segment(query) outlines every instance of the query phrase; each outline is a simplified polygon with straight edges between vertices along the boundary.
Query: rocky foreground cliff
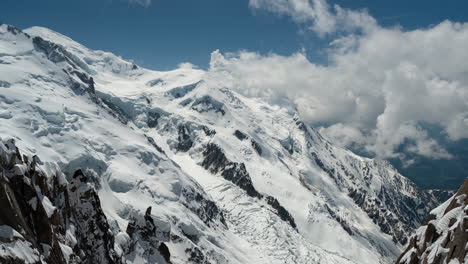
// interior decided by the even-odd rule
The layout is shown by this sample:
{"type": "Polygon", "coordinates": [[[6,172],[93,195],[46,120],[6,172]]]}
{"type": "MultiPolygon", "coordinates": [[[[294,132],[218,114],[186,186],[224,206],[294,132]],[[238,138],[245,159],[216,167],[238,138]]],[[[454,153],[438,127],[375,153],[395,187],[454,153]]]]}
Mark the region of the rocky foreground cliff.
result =
{"type": "Polygon", "coordinates": [[[152,263],[170,263],[170,253],[164,242],[169,240],[169,230],[155,224],[150,206],[144,215],[133,215],[125,232],[121,232],[108,221],[102,209],[99,197],[96,191],[93,180],[93,173],[77,170],[72,177],[71,181],[67,181],[59,169],[52,163],[42,163],[37,156],[29,157],[21,154],[12,139],[0,144],[0,263],[8,264],[19,263],[49,263],[53,264],[72,263],[124,263],[137,255],[145,258],[152,263]]]}
{"type": "Polygon", "coordinates": [[[417,229],[416,234],[411,238],[408,246],[401,256],[397,260],[396,264],[442,264],[446,263],[451,264],[468,263],[467,248],[468,250],[468,178],[454,196],[438,207],[431,211],[424,221],[421,227],[417,229]]]}

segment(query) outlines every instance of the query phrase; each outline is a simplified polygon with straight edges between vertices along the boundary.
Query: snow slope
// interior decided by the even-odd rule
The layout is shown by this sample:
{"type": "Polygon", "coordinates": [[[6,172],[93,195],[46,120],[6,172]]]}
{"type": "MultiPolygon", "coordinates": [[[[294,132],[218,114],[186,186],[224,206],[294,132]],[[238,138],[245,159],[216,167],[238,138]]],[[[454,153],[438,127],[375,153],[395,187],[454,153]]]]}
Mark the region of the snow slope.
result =
{"type": "MultiPolygon", "coordinates": [[[[203,259],[211,263],[389,263],[399,255],[401,247],[429,210],[437,201],[431,194],[422,191],[385,162],[360,157],[327,141],[315,130],[302,122],[299,115],[293,110],[239,95],[229,87],[229,80],[211,72],[193,69],[181,69],[165,72],[146,70],[107,52],[90,50],[68,38],[45,28],[33,27],[23,32],[3,24],[0,31],[0,136],[14,138],[19,148],[29,155],[37,154],[44,160],[58,163],[69,179],[77,168],[92,170],[98,177],[97,187],[104,214],[122,231],[126,230],[133,214],[143,214],[150,205],[151,214],[159,220],[163,229],[170,228],[171,238],[167,241],[172,263],[199,262],[203,259]]],[[[127,262],[140,263],[149,260],[137,249],[127,262]]]]}

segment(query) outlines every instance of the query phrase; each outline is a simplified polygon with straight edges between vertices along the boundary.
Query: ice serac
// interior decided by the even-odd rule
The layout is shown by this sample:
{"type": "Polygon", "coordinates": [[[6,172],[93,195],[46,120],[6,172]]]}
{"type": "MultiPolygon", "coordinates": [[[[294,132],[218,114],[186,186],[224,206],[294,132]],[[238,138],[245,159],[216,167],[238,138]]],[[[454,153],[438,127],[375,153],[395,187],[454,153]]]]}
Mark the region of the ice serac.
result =
{"type": "Polygon", "coordinates": [[[468,180],[465,181],[456,194],[444,203],[430,212],[430,214],[425,218],[421,227],[417,229],[416,234],[411,238],[408,246],[396,262],[398,264],[429,264],[450,263],[454,264],[463,263],[468,263],[467,251],[468,243],[468,180]]]}
{"type": "MultiPolygon", "coordinates": [[[[0,137],[15,139],[17,147],[29,156],[39,155],[42,160],[58,164],[56,169],[47,179],[58,173],[61,185],[52,196],[46,195],[42,217],[45,223],[67,203],[82,209],[72,214],[64,209],[74,219],[64,218],[76,228],[58,234],[59,248],[52,239],[46,240],[51,250],[45,250],[35,232],[26,233],[10,222],[0,232],[11,239],[22,237],[21,245],[28,250],[28,264],[50,255],[72,259],[72,253],[82,260],[100,256],[100,261],[124,261],[128,263],[228,263],[341,263],[370,264],[393,262],[400,253],[400,249],[425,216],[439,201],[433,193],[420,190],[386,162],[360,157],[326,139],[316,130],[303,122],[293,107],[283,107],[241,95],[230,85],[230,81],[208,71],[183,68],[165,72],[147,70],[110,53],[91,50],[60,34],[44,28],[34,27],[23,31],[3,24],[0,29],[0,137]],[[76,233],[78,229],[93,233],[92,237],[98,244],[89,245],[76,233]],[[81,242],[79,254],[73,250],[81,242]]],[[[27,194],[15,195],[17,201],[26,200],[29,206],[37,205],[27,194]]],[[[21,164],[29,164],[33,159],[18,158],[21,164]]]]}

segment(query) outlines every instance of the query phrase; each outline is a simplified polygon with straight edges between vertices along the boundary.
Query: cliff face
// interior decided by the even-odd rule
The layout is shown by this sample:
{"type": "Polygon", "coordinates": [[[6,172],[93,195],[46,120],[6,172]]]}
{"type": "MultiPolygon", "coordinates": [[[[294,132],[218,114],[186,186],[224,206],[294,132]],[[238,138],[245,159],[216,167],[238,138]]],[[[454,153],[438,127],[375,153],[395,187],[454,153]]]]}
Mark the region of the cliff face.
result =
{"type": "Polygon", "coordinates": [[[468,178],[454,196],[438,207],[430,212],[424,221],[422,225],[411,239],[409,245],[402,255],[397,260],[396,264],[415,264],[419,263],[430,264],[448,263],[453,264],[468,262],[468,257],[466,257],[468,237],[468,178]]]}
{"type": "MultiPolygon", "coordinates": [[[[155,235],[161,230],[153,223],[150,207],[145,217],[146,222],[152,223],[151,229],[147,230],[147,225],[133,225],[125,233],[111,227],[101,207],[101,203],[93,182],[93,173],[77,170],[74,174],[71,181],[67,181],[57,166],[51,163],[42,163],[37,156],[28,157],[20,153],[13,140],[0,141],[0,207],[2,211],[0,215],[0,263],[104,263],[123,263],[127,255],[134,255],[135,243],[141,243],[152,242],[151,247],[159,250],[154,250],[151,255],[159,263],[170,262],[170,253],[162,241],[165,235],[155,235]],[[140,232],[146,236],[137,236],[140,232]]],[[[135,222],[142,221],[136,217],[135,222]]]]}

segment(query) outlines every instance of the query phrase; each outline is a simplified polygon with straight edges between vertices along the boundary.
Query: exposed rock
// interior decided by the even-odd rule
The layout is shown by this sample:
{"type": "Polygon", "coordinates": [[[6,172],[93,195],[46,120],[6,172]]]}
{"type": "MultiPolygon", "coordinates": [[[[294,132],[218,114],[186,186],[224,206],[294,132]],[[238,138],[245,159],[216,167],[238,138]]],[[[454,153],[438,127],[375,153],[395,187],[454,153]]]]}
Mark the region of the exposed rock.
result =
{"type": "Polygon", "coordinates": [[[152,207],[148,207],[144,216],[138,215],[134,216],[133,220],[129,223],[126,232],[130,236],[131,240],[129,250],[128,258],[132,259],[137,251],[142,256],[146,263],[170,263],[170,255],[169,250],[165,244],[161,241],[168,241],[170,238],[170,229],[168,230],[166,225],[157,225],[151,214],[152,207]]]}
{"type": "Polygon", "coordinates": [[[468,178],[454,196],[447,201],[432,211],[425,219],[422,226],[418,228],[415,235],[411,237],[409,245],[396,262],[398,264],[431,264],[454,263],[468,263],[468,258],[467,254],[468,238],[468,178]]]}
{"type": "Polygon", "coordinates": [[[263,150],[262,149],[260,145],[253,139],[251,139],[251,144],[254,149],[257,153],[258,155],[262,155],[263,150]]]}
{"type": "Polygon", "coordinates": [[[254,187],[244,164],[242,163],[237,163],[229,161],[221,149],[214,143],[207,144],[203,153],[204,158],[201,165],[212,173],[215,174],[220,173],[223,178],[233,183],[245,191],[249,196],[260,199],[264,199],[276,212],[281,219],[289,224],[296,229],[296,224],[291,214],[278,202],[276,198],[266,195],[260,194],[254,187]]]}
{"type": "Polygon", "coordinates": [[[201,82],[195,82],[197,83],[189,84],[187,85],[174,88],[169,91],[168,90],[168,94],[177,99],[178,98],[184,97],[187,94],[196,88],[201,82]]]}
{"type": "MultiPolygon", "coordinates": [[[[76,170],[69,184],[56,165],[47,165],[51,168],[55,168],[55,172],[48,174],[39,167],[40,159],[36,156],[31,158],[21,155],[13,140],[5,141],[0,141],[0,206],[3,210],[0,219],[0,263],[42,263],[41,259],[46,263],[52,264],[75,263],[85,263],[89,264],[100,263],[107,264],[124,263],[126,258],[138,255],[151,263],[170,263],[170,255],[169,248],[162,241],[170,241],[170,224],[152,218],[150,206],[144,216],[135,216],[128,226],[127,232],[130,237],[129,241],[118,245],[124,251],[117,254],[115,238],[117,232],[113,232],[108,220],[101,207],[100,199],[94,186],[100,186],[95,182],[96,177],[91,170],[84,172],[80,169],[76,170]]],[[[211,205],[200,208],[215,220],[219,215],[219,210],[211,205]]]]}
{"type": "Polygon", "coordinates": [[[189,130],[187,126],[185,125],[179,125],[178,128],[178,141],[177,150],[179,151],[183,151],[183,152],[187,151],[192,147],[193,143],[193,142],[189,134],[189,130]]]}
{"type": "Polygon", "coordinates": [[[210,96],[206,95],[204,96],[196,99],[192,104],[191,109],[201,113],[205,112],[209,112],[212,111],[216,113],[219,113],[224,116],[226,113],[223,103],[219,102],[210,96]]]}
{"type": "Polygon", "coordinates": [[[162,115],[156,112],[149,112],[148,115],[148,122],[147,120],[148,127],[153,128],[155,128],[158,124],[158,120],[161,116],[162,115]]]}
{"type": "Polygon", "coordinates": [[[240,140],[244,140],[248,138],[248,136],[244,133],[238,130],[235,130],[234,135],[235,136],[240,140]]]}
{"type": "Polygon", "coordinates": [[[207,126],[203,125],[202,128],[206,136],[214,136],[216,133],[216,131],[212,129],[209,129],[207,126]]]}
{"type": "Polygon", "coordinates": [[[217,206],[216,203],[208,199],[201,194],[192,189],[182,189],[182,195],[184,199],[181,201],[185,207],[189,208],[192,211],[208,226],[213,226],[217,221],[221,222],[225,226],[227,226],[223,215],[221,211],[217,206]]]}
{"type": "Polygon", "coordinates": [[[157,78],[159,79],[155,79],[147,82],[146,85],[150,87],[151,87],[158,85],[162,85],[166,83],[161,79],[157,78]]]}
{"type": "MultiPolygon", "coordinates": [[[[252,138],[250,139],[251,145],[257,153],[257,154],[261,155],[262,153],[262,149],[260,145],[252,138]]],[[[237,138],[242,141],[249,138],[250,137],[246,134],[238,130],[235,130],[234,135],[237,138]]]]}
{"type": "Polygon", "coordinates": [[[101,207],[99,197],[94,188],[89,182],[88,177],[79,169],[74,173],[73,178],[70,184],[69,195],[72,214],[75,226],[80,231],[76,234],[79,242],[81,251],[83,251],[85,257],[81,260],[86,263],[115,263],[120,260],[114,250],[114,238],[106,217],[101,207]]]}

